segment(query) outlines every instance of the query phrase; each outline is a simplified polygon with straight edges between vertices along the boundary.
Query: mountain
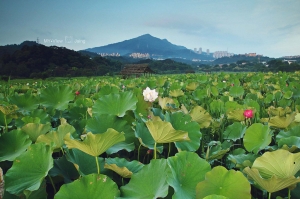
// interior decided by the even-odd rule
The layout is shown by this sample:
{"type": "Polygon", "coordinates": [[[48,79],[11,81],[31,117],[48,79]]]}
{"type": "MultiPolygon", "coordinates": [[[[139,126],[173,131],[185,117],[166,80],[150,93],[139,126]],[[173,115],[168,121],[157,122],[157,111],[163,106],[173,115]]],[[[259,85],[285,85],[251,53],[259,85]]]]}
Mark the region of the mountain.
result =
{"type": "Polygon", "coordinates": [[[159,59],[175,58],[190,59],[213,60],[213,57],[210,55],[205,54],[207,53],[198,54],[191,50],[183,46],[175,45],[171,43],[165,39],[161,39],[154,37],[149,34],[147,34],[131,39],[120,42],[99,47],[90,48],[84,50],[87,51],[97,53],[108,53],[106,54],[118,53],[122,56],[128,56],[132,53],[148,53],[150,56],[150,58],[159,59]]]}
{"type": "Polygon", "coordinates": [[[17,44],[8,45],[2,46],[0,46],[0,56],[4,55],[5,54],[11,54],[18,50],[21,50],[23,46],[30,46],[39,45],[34,41],[26,41],[22,42],[23,43],[17,45],[17,44]]]}

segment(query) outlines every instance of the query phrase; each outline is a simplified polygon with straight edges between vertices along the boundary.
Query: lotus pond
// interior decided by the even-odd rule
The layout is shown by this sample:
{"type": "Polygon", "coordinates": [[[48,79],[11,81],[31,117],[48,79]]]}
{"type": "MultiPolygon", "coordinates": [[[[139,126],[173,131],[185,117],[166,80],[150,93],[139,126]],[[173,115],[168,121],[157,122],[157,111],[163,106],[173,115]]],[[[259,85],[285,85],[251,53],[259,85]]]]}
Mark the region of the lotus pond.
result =
{"type": "Polygon", "coordinates": [[[172,75],[122,79],[118,77],[103,77],[68,79],[8,81],[0,84],[0,198],[7,199],[13,198],[41,199],[45,198],[66,199],[84,198],[93,199],[151,199],[162,198],[185,199],[203,199],[299,198],[300,166],[300,88],[299,73],[280,73],[196,74],[172,75]]]}

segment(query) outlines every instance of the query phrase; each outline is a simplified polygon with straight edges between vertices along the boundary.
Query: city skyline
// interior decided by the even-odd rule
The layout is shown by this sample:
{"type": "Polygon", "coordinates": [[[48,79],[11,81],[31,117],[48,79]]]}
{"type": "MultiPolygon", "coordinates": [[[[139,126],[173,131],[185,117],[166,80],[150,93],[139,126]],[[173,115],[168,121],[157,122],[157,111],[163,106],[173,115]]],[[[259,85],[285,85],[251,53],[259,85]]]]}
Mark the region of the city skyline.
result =
{"type": "Polygon", "coordinates": [[[79,1],[64,1],[48,2],[28,0],[24,1],[14,0],[10,1],[0,1],[0,45],[19,44],[26,40],[34,41],[38,38],[40,43],[47,46],[54,45],[61,46],[75,50],[79,50],[112,44],[137,37],[144,34],[148,34],[161,39],[166,39],[173,44],[184,46],[189,49],[202,48],[202,52],[226,51],[237,54],[252,53],[262,54],[271,57],[291,56],[300,54],[300,14],[297,10],[300,6],[300,1],[294,0],[281,1],[277,0],[269,0],[261,1],[257,0],[242,2],[237,0],[223,1],[191,0],[185,1],[175,0],[157,1],[139,1],[135,0],[125,1],[115,0],[111,1],[105,0],[100,2],[93,0],[86,3],[79,1]]]}

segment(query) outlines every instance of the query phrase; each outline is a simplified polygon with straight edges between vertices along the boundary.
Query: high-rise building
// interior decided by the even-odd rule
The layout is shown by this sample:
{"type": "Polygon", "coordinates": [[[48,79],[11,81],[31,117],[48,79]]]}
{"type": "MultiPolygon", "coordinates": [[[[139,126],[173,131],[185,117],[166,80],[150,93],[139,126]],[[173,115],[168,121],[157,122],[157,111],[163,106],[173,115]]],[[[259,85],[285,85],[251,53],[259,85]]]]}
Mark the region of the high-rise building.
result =
{"type": "Polygon", "coordinates": [[[207,52],[208,55],[209,53],[209,49],[208,48],[206,52],[207,52]]]}
{"type": "Polygon", "coordinates": [[[202,54],[202,48],[200,46],[199,50],[199,54],[202,54]]]}
{"type": "Polygon", "coordinates": [[[197,48],[194,48],[194,52],[197,53],[197,48]]]}

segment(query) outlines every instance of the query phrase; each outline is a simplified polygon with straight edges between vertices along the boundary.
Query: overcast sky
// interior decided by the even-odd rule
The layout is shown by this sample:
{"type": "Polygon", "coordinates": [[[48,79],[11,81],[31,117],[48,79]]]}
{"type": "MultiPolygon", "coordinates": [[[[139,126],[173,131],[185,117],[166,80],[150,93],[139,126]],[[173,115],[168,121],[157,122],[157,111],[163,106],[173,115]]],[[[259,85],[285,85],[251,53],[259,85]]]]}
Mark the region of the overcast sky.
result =
{"type": "Polygon", "coordinates": [[[36,41],[38,37],[41,44],[63,46],[75,50],[79,50],[111,44],[134,38],[144,34],[148,34],[161,39],[165,39],[174,44],[184,46],[190,49],[200,48],[204,51],[209,48],[210,52],[219,51],[226,51],[237,54],[252,53],[262,54],[271,57],[278,57],[290,55],[300,55],[300,0],[253,0],[249,1],[239,0],[92,0],[86,1],[56,0],[52,1],[40,0],[0,0],[0,45],[19,44],[26,40],[36,41]]]}

